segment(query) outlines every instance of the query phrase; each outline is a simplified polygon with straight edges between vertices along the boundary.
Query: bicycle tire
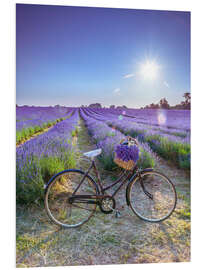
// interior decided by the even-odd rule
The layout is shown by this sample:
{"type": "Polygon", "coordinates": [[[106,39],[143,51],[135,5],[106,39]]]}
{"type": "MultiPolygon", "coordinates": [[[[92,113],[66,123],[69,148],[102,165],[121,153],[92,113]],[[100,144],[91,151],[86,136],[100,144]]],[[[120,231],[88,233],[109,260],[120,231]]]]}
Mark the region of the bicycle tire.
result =
{"type": "MultiPolygon", "coordinates": [[[[76,187],[82,179],[85,173],[83,171],[72,169],[61,172],[53,176],[46,187],[45,196],[44,202],[46,211],[50,219],[56,224],[62,227],[67,228],[73,228],[78,227],[82,225],[88,221],[93,215],[96,209],[97,205],[95,204],[87,205],[83,203],[77,203],[69,204],[68,199],[72,194],[76,187]]],[[[98,195],[99,191],[98,187],[94,180],[87,174],[84,181],[76,193],[78,195],[98,195]]]]}
{"type": "Polygon", "coordinates": [[[143,220],[150,222],[160,222],[168,218],[173,212],[176,206],[177,200],[177,196],[176,192],[175,187],[171,180],[163,174],[159,172],[156,171],[146,172],[141,173],[141,178],[145,187],[146,191],[150,193],[154,198],[150,198],[143,190],[139,176],[135,177],[130,184],[128,196],[129,204],[132,210],[137,216],[143,220]]]}

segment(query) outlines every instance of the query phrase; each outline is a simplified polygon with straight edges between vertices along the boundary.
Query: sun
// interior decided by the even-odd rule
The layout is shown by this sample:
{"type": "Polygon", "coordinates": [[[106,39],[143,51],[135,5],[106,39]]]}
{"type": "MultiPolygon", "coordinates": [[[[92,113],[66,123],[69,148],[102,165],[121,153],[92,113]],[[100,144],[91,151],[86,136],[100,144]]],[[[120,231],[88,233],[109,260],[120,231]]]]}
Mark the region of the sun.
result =
{"type": "Polygon", "coordinates": [[[141,77],[147,80],[155,80],[157,79],[159,75],[159,71],[160,67],[159,66],[155,61],[151,60],[147,60],[147,61],[141,64],[140,67],[140,73],[141,77]]]}

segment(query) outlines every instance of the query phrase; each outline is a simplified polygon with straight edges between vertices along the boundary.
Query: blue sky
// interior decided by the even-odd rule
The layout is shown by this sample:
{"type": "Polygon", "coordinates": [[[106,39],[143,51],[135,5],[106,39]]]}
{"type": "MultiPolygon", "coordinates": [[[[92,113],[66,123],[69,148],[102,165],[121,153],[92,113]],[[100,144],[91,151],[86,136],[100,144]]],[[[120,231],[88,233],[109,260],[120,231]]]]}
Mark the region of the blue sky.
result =
{"type": "Polygon", "coordinates": [[[165,97],[171,105],[180,103],[184,92],[190,92],[190,12],[140,10],[59,6],[39,5],[17,4],[16,12],[16,104],[40,105],[44,106],[59,104],[69,106],[87,105],[94,102],[99,102],[106,106],[113,104],[137,108],[152,103],[157,103],[161,98],[165,97]],[[146,62],[151,66],[148,70],[146,62]],[[152,79],[152,72],[156,73],[152,79]]]}

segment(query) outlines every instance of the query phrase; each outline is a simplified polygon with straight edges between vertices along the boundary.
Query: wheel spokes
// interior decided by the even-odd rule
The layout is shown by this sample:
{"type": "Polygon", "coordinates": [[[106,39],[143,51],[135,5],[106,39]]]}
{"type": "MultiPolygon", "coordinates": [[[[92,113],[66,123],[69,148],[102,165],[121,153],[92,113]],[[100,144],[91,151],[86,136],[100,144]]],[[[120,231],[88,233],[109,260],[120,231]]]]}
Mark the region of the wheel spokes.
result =
{"type": "MultiPolygon", "coordinates": [[[[96,204],[89,204],[86,206],[81,204],[80,202],[76,203],[77,202],[70,203],[69,200],[73,193],[75,191],[83,176],[81,173],[75,172],[67,172],[62,175],[57,176],[54,180],[50,185],[46,196],[46,200],[47,210],[49,215],[54,222],[64,226],[70,227],[75,226],[75,227],[80,225],[87,221],[93,214],[96,208],[96,204]]],[[[86,177],[85,180],[76,193],[78,195],[95,195],[97,194],[96,190],[96,186],[91,179],[86,177]]]]}
{"type": "Polygon", "coordinates": [[[165,177],[158,173],[147,173],[142,179],[142,181],[138,180],[134,181],[132,185],[130,196],[131,206],[134,212],[140,217],[146,220],[151,221],[157,221],[161,220],[165,218],[173,211],[176,201],[176,195],[172,185],[169,180],[165,177]],[[152,195],[154,198],[149,198],[148,193],[152,195]]]}

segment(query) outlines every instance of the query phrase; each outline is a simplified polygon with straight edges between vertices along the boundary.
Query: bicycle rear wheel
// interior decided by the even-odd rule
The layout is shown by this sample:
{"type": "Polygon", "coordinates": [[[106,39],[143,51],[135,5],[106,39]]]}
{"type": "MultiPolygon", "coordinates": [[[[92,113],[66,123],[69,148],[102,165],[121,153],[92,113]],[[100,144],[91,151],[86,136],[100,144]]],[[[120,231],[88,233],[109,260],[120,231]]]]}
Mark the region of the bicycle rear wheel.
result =
{"type": "Polygon", "coordinates": [[[145,172],[141,174],[141,180],[138,176],[130,183],[129,198],[130,206],[132,210],[137,216],[146,221],[153,222],[159,222],[164,220],[170,216],[176,207],[177,197],[175,188],[172,182],[164,175],[155,171],[150,172],[145,172]]]}
{"type": "MultiPolygon", "coordinates": [[[[86,202],[78,202],[70,203],[69,199],[82,179],[85,173],[81,171],[77,170],[68,170],[60,173],[54,176],[48,185],[46,189],[45,198],[45,208],[50,219],[56,224],[66,228],[71,228],[80,226],[86,222],[91,218],[94,213],[96,209],[97,204],[89,204],[86,202]]],[[[84,180],[82,184],[74,195],[94,195],[98,194],[98,188],[96,184],[92,178],[88,174],[84,180]]]]}

